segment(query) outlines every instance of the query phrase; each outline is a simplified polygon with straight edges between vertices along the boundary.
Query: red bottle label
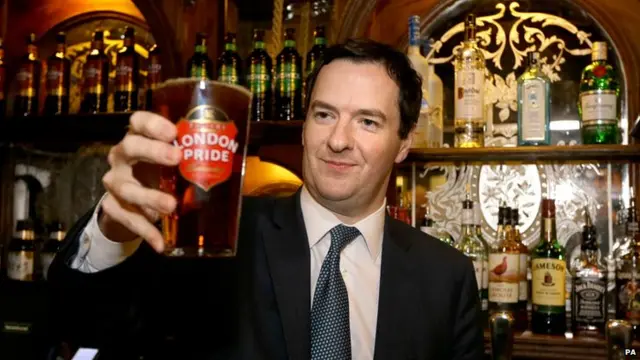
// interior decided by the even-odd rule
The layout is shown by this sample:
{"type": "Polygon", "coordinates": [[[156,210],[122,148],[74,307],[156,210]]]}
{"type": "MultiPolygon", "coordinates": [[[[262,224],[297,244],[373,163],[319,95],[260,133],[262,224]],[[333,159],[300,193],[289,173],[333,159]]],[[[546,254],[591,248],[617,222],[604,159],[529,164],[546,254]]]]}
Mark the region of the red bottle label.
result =
{"type": "Polygon", "coordinates": [[[47,72],[47,80],[46,84],[47,94],[51,96],[63,96],[67,95],[66,90],[64,86],[64,68],[63,63],[57,62],[49,65],[47,72]]]}
{"type": "Polygon", "coordinates": [[[183,158],[179,165],[179,170],[183,178],[208,192],[214,186],[228,180],[232,174],[234,155],[238,149],[239,145],[236,141],[238,131],[234,123],[222,112],[209,105],[202,105],[196,107],[177,123],[177,138],[173,143],[182,149],[183,158]]]}
{"type": "Polygon", "coordinates": [[[115,91],[126,92],[132,92],[136,90],[134,87],[135,86],[133,76],[133,63],[134,59],[130,56],[122,56],[117,58],[116,70],[115,79],[115,91]]]}
{"type": "Polygon", "coordinates": [[[36,91],[36,82],[34,78],[34,63],[23,63],[20,67],[16,76],[16,79],[18,83],[18,88],[19,96],[26,97],[35,97],[36,91]]]}
{"type": "Polygon", "coordinates": [[[98,59],[92,59],[87,61],[84,72],[85,84],[85,93],[96,94],[101,94],[105,92],[105,89],[103,88],[102,81],[103,74],[102,73],[102,61],[98,59]]]}
{"type": "Polygon", "coordinates": [[[154,90],[161,82],[161,73],[162,67],[158,56],[150,56],[150,63],[148,69],[148,77],[147,77],[149,89],[154,90]]]}
{"type": "Polygon", "coordinates": [[[600,78],[606,75],[607,71],[605,66],[599,65],[593,69],[593,74],[598,78],[600,78]]]}

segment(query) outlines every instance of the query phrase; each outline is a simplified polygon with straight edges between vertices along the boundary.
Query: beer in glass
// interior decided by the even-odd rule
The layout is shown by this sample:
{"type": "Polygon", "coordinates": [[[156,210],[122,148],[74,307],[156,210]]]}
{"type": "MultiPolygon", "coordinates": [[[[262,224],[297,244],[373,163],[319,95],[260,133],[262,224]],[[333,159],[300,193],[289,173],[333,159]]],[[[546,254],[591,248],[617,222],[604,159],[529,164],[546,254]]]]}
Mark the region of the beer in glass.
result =
{"type": "Polygon", "coordinates": [[[165,255],[182,257],[235,257],[241,208],[242,187],[248,135],[251,93],[242,87],[199,78],[170,79],[159,85],[153,93],[152,110],[175,123],[177,127],[177,136],[173,144],[182,149],[182,159],[177,167],[162,167],[160,189],[173,195],[177,201],[175,213],[162,217],[162,231],[165,242],[165,255]]]}

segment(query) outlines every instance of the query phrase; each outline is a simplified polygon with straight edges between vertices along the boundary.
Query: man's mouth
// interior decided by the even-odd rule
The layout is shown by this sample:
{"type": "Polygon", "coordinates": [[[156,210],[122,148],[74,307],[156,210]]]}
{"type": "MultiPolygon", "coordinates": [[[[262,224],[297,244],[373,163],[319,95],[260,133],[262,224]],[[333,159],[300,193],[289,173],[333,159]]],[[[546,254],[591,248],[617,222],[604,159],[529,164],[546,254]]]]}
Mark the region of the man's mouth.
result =
{"type": "Polygon", "coordinates": [[[330,168],[338,170],[347,170],[357,165],[354,165],[356,164],[346,162],[329,160],[323,160],[330,168]]]}

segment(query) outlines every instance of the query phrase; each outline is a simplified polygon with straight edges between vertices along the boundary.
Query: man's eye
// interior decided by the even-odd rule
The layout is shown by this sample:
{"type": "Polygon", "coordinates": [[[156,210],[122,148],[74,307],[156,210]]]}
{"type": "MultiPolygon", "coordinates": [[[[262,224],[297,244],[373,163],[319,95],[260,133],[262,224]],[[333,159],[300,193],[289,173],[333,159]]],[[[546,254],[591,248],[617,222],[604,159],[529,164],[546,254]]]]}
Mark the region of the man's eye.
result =
{"type": "Polygon", "coordinates": [[[376,121],[369,119],[362,119],[362,123],[368,128],[376,128],[378,127],[378,123],[376,121]]]}
{"type": "Polygon", "coordinates": [[[321,120],[329,119],[330,115],[328,112],[318,111],[314,113],[314,118],[321,120]]]}

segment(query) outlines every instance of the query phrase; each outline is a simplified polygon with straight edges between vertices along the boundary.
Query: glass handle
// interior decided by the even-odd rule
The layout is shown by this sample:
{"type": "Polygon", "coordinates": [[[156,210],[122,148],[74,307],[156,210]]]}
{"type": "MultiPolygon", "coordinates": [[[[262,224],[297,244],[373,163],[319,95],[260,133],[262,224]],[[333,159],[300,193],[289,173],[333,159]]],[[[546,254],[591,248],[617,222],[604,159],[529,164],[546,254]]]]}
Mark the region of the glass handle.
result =
{"type": "Polygon", "coordinates": [[[492,360],[511,360],[513,355],[514,329],[514,325],[515,319],[512,313],[507,311],[495,312],[490,316],[491,348],[492,346],[491,357],[492,360]]]}
{"type": "Polygon", "coordinates": [[[608,360],[621,360],[626,359],[625,353],[625,349],[630,349],[633,337],[631,324],[625,320],[608,320],[606,328],[606,334],[607,346],[608,360]]]}

